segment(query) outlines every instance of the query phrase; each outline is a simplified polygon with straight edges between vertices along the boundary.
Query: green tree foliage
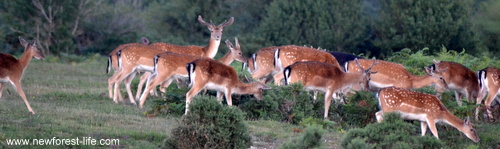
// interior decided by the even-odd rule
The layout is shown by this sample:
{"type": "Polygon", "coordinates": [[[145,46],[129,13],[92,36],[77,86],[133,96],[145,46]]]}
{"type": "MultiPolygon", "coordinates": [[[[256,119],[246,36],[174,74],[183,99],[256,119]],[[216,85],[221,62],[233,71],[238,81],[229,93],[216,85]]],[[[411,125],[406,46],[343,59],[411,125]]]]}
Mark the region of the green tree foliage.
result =
{"type": "Polygon", "coordinates": [[[480,35],[480,37],[485,45],[488,49],[496,54],[500,53],[500,8],[500,1],[498,0],[490,0],[481,3],[477,13],[475,14],[474,21],[476,25],[480,35]]]}
{"type": "Polygon", "coordinates": [[[170,148],[218,148],[222,149],[231,148],[249,148],[251,144],[251,139],[248,133],[248,128],[244,122],[244,118],[243,113],[238,108],[220,104],[214,97],[197,96],[190,105],[190,110],[188,114],[184,116],[179,126],[172,131],[172,138],[166,141],[165,147],[170,148]]]}
{"type": "Polygon", "coordinates": [[[258,29],[260,37],[264,40],[264,45],[286,45],[290,44],[301,45],[313,45],[311,46],[326,48],[327,50],[356,52],[357,47],[361,46],[366,39],[366,30],[367,20],[362,10],[363,6],[362,0],[342,0],[338,1],[324,0],[309,1],[297,0],[292,0],[288,1],[274,1],[268,8],[267,16],[263,20],[258,29]]]}
{"type": "Polygon", "coordinates": [[[436,1],[414,0],[403,1],[395,0],[380,0],[380,9],[378,17],[375,21],[374,26],[374,38],[373,45],[383,50],[382,53],[386,55],[404,48],[419,49],[426,47],[430,48],[432,53],[439,52],[434,49],[438,49],[442,46],[455,50],[467,49],[471,53],[475,52],[480,50],[478,46],[479,40],[473,30],[472,24],[470,20],[472,4],[470,0],[458,1],[452,0],[436,1]]]}

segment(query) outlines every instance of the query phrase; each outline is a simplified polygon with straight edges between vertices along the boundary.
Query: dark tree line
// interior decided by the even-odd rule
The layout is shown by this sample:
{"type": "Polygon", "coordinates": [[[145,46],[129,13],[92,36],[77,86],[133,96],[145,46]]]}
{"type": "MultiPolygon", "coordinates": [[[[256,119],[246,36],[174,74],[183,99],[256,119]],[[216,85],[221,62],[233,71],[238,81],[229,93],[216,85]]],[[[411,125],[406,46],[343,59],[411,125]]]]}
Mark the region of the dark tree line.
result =
{"type": "MultiPolygon", "coordinates": [[[[463,48],[469,53],[476,55],[484,52],[500,53],[500,23],[499,12],[500,0],[449,0],[437,1],[415,0],[402,1],[396,0],[340,0],[336,1],[326,0],[307,1],[299,0],[256,0],[250,1],[244,0],[62,0],[1,0],[0,5],[0,39],[2,52],[16,53],[20,48],[16,36],[22,36],[28,39],[37,39],[40,46],[47,54],[59,55],[97,53],[106,54],[122,43],[139,42],[141,37],[146,37],[152,42],[165,42],[183,45],[207,45],[209,31],[196,21],[198,15],[217,24],[235,16],[235,23],[224,30],[223,40],[238,37],[244,50],[248,54],[267,46],[292,44],[319,47],[329,50],[383,57],[407,47],[415,51],[429,46],[431,53],[438,51],[443,47],[461,52],[463,48]]],[[[220,47],[221,51],[225,51],[224,45],[220,47]]]]}

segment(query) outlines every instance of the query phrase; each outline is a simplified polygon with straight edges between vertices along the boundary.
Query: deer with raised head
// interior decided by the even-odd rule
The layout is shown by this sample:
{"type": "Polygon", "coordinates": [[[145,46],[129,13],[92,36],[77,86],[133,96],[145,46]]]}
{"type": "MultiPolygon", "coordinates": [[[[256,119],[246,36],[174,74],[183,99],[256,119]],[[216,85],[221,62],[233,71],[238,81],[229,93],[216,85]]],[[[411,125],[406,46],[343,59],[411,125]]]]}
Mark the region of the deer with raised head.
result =
{"type": "MultiPolygon", "coordinates": [[[[420,76],[416,76],[407,71],[403,65],[386,61],[380,60],[376,60],[379,64],[372,68],[373,71],[377,71],[378,73],[371,75],[370,87],[378,89],[389,87],[395,87],[409,89],[416,89],[435,84],[436,86],[443,87],[447,86],[442,74],[447,68],[442,69],[441,67],[437,67],[436,69],[432,69],[425,67],[427,74],[420,76]]],[[[346,63],[345,64],[346,72],[358,72],[362,70],[356,65],[358,64],[351,61],[346,63]]],[[[363,68],[367,68],[372,64],[371,60],[365,59],[360,59],[359,62],[363,68]]]]}
{"type": "Polygon", "coordinates": [[[39,60],[43,60],[44,58],[43,52],[38,49],[36,44],[36,40],[29,43],[21,37],[18,38],[22,46],[24,46],[24,52],[20,59],[17,59],[11,55],[2,53],[0,53],[0,99],[2,96],[2,90],[5,83],[9,83],[13,85],[15,89],[24,101],[30,113],[33,115],[35,114],[34,110],[31,107],[22,88],[21,83],[22,76],[24,71],[27,67],[32,58],[38,59],[39,60]]]}
{"type": "Polygon", "coordinates": [[[262,83],[266,83],[268,81],[267,78],[270,75],[274,75],[280,71],[274,67],[274,56],[275,50],[279,47],[275,46],[270,47],[263,48],[251,56],[244,64],[243,62],[243,69],[246,69],[251,75],[253,79],[258,80],[262,83]]]}
{"type": "MultiPolygon", "coordinates": [[[[186,109],[185,113],[189,112],[189,104],[192,98],[198,94],[201,90],[205,88],[209,90],[215,90],[224,93],[228,106],[232,106],[232,94],[253,94],[260,101],[262,97],[262,91],[266,90],[271,88],[259,82],[248,83],[244,83],[240,81],[236,72],[232,67],[226,65],[212,59],[205,58],[201,58],[187,64],[186,68],[188,72],[188,76],[190,81],[190,85],[191,89],[186,93],[186,109]]],[[[222,102],[220,97],[218,102],[222,102]]]]}
{"type": "MultiPolygon", "coordinates": [[[[186,68],[186,64],[202,57],[189,55],[167,52],[160,54],[156,55],[154,61],[154,69],[153,73],[147,81],[146,88],[142,94],[140,98],[140,102],[139,107],[142,108],[150,90],[153,90],[157,85],[162,84],[162,87],[168,87],[172,81],[178,78],[188,78],[188,73],[186,68]]],[[[228,53],[221,58],[216,60],[226,65],[229,65],[235,60],[243,63],[246,59],[243,57],[239,43],[237,38],[235,38],[235,46],[228,40],[226,40],[226,44],[229,49],[228,53]]],[[[223,98],[219,94],[218,98],[223,98]]]]}
{"type": "Polygon", "coordinates": [[[388,87],[380,90],[377,96],[381,110],[375,113],[378,122],[382,122],[384,113],[395,112],[400,113],[402,118],[410,120],[416,120],[421,121],[421,126],[422,136],[426,135],[427,128],[429,127],[433,135],[439,140],[437,129],[435,125],[438,122],[444,122],[454,127],[466,135],[470,139],[475,142],[479,142],[480,140],[468,118],[463,121],[459,118],[450,113],[440,100],[436,96],[432,95],[394,87],[388,87]]]}
{"type": "Polygon", "coordinates": [[[442,92],[446,91],[448,89],[454,91],[457,102],[459,106],[462,106],[462,97],[464,94],[468,102],[471,102],[478,97],[480,87],[479,86],[479,81],[476,73],[461,64],[455,62],[441,61],[435,61],[434,64],[428,67],[433,70],[437,70],[435,69],[438,68],[445,70],[442,73],[443,78],[447,84],[446,88],[444,87],[436,87],[436,92],[438,92],[438,97],[440,97],[442,92]]]}
{"type": "MultiPolygon", "coordinates": [[[[229,21],[226,21],[220,25],[216,26],[212,23],[210,24],[205,22],[201,16],[198,16],[198,21],[202,24],[208,27],[211,32],[210,40],[208,45],[204,47],[196,46],[181,46],[172,44],[162,43],[155,43],[150,45],[154,48],[162,50],[162,52],[157,53],[150,57],[149,56],[150,61],[148,64],[149,68],[153,68],[153,60],[154,56],[160,53],[165,52],[171,52],[192,55],[213,58],[217,52],[219,47],[222,34],[223,27],[233,24],[234,19],[232,16],[229,21]]],[[[137,95],[135,99],[139,98],[142,91],[143,84],[145,83],[150,74],[153,69],[140,70],[142,71],[146,71],[144,75],[141,78],[138,85],[137,95]]],[[[116,82],[122,82],[117,80],[118,75],[110,78],[108,82],[108,89],[111,95],[113,91],[113,85],[117,88],[116,82]]],[[[148,58],[140,55],[141,52],[133,52],[117,53],[117,55],[137,54],[139,55],[130,55],[126,57],[142,57],[142,59],[148,58]]],[[[130,83],[135,75],[131,75],[127,74],[125,75],[130,77],[126,79],[126,88],[130,88],[130,83]]],[[[121,96],[118,91],[115,91],[112,97],[116,104],[118,97],[121,101],[121,96]]],[[[128,65],[128,67],[135,67],[137,66],[128,65]]],[[[133,73],[129,68],[129,72],[125,73],[133,73]]],[[[131,95],[131,91],[126,91],[129,92],[129,96],[131,95]]],[[[134,99],[131,96],[130,99],[134,99]]],[[[147,51],[143,53],[148,53],[147,51]]],[[[117,61],[120,63],[120,60],[117,61]]],[[[125,50],[120,51],[126,51],[125,50]]]]}
{"type": "Polygon", "coordinates": [[[328,63],[332,64],[340,68],[341,68],[336,58],[329,53],[324,51],[308,47],[292,45],[288,45],[286,46],[282,46],[278,48],[275,52],[274,59],[275,63],[274,61],[275,66],[279,71],[280,72],[275,75],[274,76],[274,80],[276,85],[280,85],[280,83],[284,76],[282,75],[283,73],[284,68],[295,63],[295,62],[304,61],[314,61],[328,63]]]}
{"type": "MultiPolygon", "coordinates": [[[[489,67],[478,71],[479,82],[480,86],[480,91],[478,96],[476,100],[476,104],[478,105],[482,103],[482,101],[486,94],[488,94],[485,101],[484,100],[484,105],[485,105],[488,117],[491,121],[496,119],[493,117],[491,105],[497,95],[499,95],[500,91],[500,69],[492,67],[489,67]]],[[[476,120],[478,120],[479,110],[480,108],[479,105],[476,109],[475,116],[476,120]]]]}
{"type": "MultiPolygon", "coordinates": [[[[352,72],[346,73],[339,67],[335,65],[327,63],[312,61],[301,62],[297,62],[285,68],[283,74],[287,85],[293,83],[301,82],[303,85],[305,90],[317,90],[325,92],[325,105],[324,118],[328,118],[328,113],[332,98],[332,95],[337,92],[342,91],[348,88],[352,88],[353,85],[358,85],[363,87],[366,89],[369,87],[368,84],[371,75],[378,72],[371,72],[372,68],[378,64],[373,58],[371,66],[365,69],[358,63],[357,63],[360,70],[363,70],[359,72],[352,72]]],[[[354,62],[359,62],[356,58],[354,62]]]]}

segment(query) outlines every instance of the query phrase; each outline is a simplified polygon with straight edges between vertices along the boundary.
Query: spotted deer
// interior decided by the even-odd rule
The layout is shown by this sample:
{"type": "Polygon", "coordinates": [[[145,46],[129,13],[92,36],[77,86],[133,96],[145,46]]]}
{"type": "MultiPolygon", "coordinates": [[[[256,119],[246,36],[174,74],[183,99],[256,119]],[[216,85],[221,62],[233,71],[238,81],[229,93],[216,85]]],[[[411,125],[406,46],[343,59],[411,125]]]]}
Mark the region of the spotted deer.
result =
{"type": "Polygon", "coordinates": [[[463,121],[459,118],[450,113],[440,100],[436,96],[404,89],[393,87],[389,87],[380,90],[377,96],[381,110],[375,113],[378,122],[382,122],[384,113],[395,112],[400,113],[402,118],[410,120],[417,120],[421,122],[421,126],[422,136],[425,136],[428,126],[434,136],[439,139],[437,129],[435,125],[438,122],[444,122],[454,127],[464,134],[470,139],[476,143],[480,140],[468,118],[463,121]]]}
{"type": "MultiPolygon", "coordinates": [[[[378,72],[378,73],[371,75],[370,86],[371,88],[378,89],[389,87],[395,87],[409,89],[416,89],[435,84],[437,86],[446,88],[446,82],[443,78],[442,73],[449,68],[443,68],[439,67],[433,69],[425,67],[427,74],[420,76],[416,76],[407,71],[403,65],[386,61],[381,60],[377,60],[378,65],[374,66],[372,70],[378,72]]],[[[346,72],[358,72],[362,70],[352,61],[345,63],[346,72]]],[[[371,60],[365,59],[360,59],[359,62],[363,68],[368,68],[372,64],[371,60]]]]}
{"type": "Polygon", "coordinates": [[[320,50],[308,47],[292,45],[288,45],[286,46],[282,46],[278,48],[275,52],[274,59],[275,66],[279,71],[278,73],[273,76],[276,85],[280,85],[280,83],[284,76],[283,77],[283,72],[284,68],[295,63],[295,62],[304,61],[314,61],[328,63],[332,64],[340,68],[341,68],[338,62],[335,57],[333,57],[330,53],[320,50]]]}
{"type": "Polygon", "coordinates": [[[149,45],[149,40],[147,38],[143,37],[141,39],[141,43],[132,43],[124,44],[120,45],[111,52],[110,53],[108,57],[108,61],[107,65],[106,74],[109,74],[112,68],[115,71],[117,71],[118,68],[117,57],[116,53],[121,50],[128,46],[137,45],[149,45]]]}
{"type": "MultiPolygon", "coordinates": [[[[500,92],[500,69],[492,67],[488,67],[479,71],[478,72],[480,90],[479,94],[476,100],[476,104],[478,105],[482,103],[484,97],[488,94],[485,101],[484,100],[484,105],[486,108],[487,114],[491,121],[496,119],[493,117],[491,105],[495,98],[500,92]]],[[[478,117],[480,108],[479,105],[476,109],[475,116],[476,120],[478,120],[478,117]]]]}
{"type": "MultiPolygon", "coordinates": [[[[163,87],[168,87],[173,80],[177,78],[188,78],[188,73],[186,67],[187,63],[191,62],[195,60],[204,57],[181,54],[168,52],[156,55],[154,61],[154,69],[153,73],[147,81],[146,88],[142,94],[139,101],[140,101],[139,107],[142,108],[150,90],[153,90],[157,85],[162,84],[163,87]]],[[[244,62],[246,60],[242,54],[240,46],[236,37],[234,46],[229,40],[226,40],[226,44],[229,49],[228,53],[221,58],[216,60],[226,65],[230,64],[235,60],[240,62],[244,62]]],[[[218,94],[219,99],[223,97],[218,94]]]]}
{"type": "Polygon", "coordinates": [[[445,88],[440,86],[436,87],[436,92],[438,92],[438,97],[443,92],[449,89],[455,92],[455,97],[457,102],[459,106],[462,106],[462,97],[464,94],[468,102],[471,102],[478,97],[480,86],[479,88],[479,83],[478,78],[476,73],[461,64],[455,62],[441,61],[435,61],[434,64],[428,67],[433,70],[437,68],[445,70],[441,73],[445,82],[448,84],[445,88]]]}
{"type": "Polygon", "coordinates": [[[28,109],[30,113],[34,116],[35,112],[30,105],[22,88],[21,83],[22,76],[24,71],[27,67],[32,58],[38,59],[39,60],[43,60],[44,58],[43,52],[38,49],[36,44],[36,40],[29,43],[21,37],[19,37],[20,44],[24,47],[24,52],[20,58],[21,59],[17,59],[11,55],[2,53],[0,53],[0,99],[2,96],[2,91],[4,83],[8,83],[12,84],[19,95],[20,95],[28,109]]]}
{"type": "Polygon", "coordinates": [[[243,62],[243,69],[247,69],[247,70],[251,75],[253,79],[258,80],[262,83],[266,83],[268,81],[267,76],[272,75],[274,75],[280,71],[276,69],[274,65],[274,54],[276,50],[279,47],[275,46],[274,46],[263,48],[251,56],[244,64],[243,62]]]}
{"type": "MultiPolygon", "coordinates": [[[[188,72],[188,77],[190,81],[190,90],[186,94],[186,109],[185,113],[189,112],[189,103],[191,102],[191,98],[195,96],[204,88],[211,90],[215,90],[224,93],[228,106],[232,106],[232,94],[253,94],[259,101],[262,97],[262,91],[265,90],[270,89],[269,87],[259,82],[248,83],[244,83],[239,80],[236,71],[231,67],[216,61],[212,59],[205,58],[201,58],[187,64],[186,68],[188,72]]],[[[218,102],[221,102],[220,98],[218,102]]]]}
{"type": "Polygon", "coordinates": [[[355,63],[356,61],[361,72],[351,72],[347,73],[343,71],[337,66],[332,64],[314,61],[298,62],[288,66],[285,68],[283,74],[287,85],[293,83],[301,82],[303,85],[305,90],[317,90],[325,92],[325,105],[324,118],[328,118],[328,113],[332,98],[333,93],[341,91],[351,87],[356,84],[365,88],[368,88],[368,83],[370,79],[370,75],[377,73],[371,71],[374,66],[378,65],[374,58],[371,65],[366,70],[359,64],[357,59],[355,59],[355,63]]]}

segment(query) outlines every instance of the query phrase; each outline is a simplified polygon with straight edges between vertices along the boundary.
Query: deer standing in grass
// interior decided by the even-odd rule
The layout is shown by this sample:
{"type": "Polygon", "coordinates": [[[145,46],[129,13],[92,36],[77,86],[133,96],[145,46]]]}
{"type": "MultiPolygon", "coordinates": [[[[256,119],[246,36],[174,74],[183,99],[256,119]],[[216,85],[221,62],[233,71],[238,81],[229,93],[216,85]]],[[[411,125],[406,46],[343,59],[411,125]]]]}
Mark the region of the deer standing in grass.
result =
{"type": "MultiPolygon", "coordinates": [[[[395,86],[394,87],[409,89],[416,89],[435,84],[440,87],[446,88],[447,83],[443,78],[442,72],[443,73],[449,68],[442,69],[440,66],[435,69],[425,68],[427,74],[420,76],[416,76],[412,74],[406,70],[403,65],[395,63],[379,60],[377,60],[378,65],[377,65],[371,70],[379,72],[372,75],[371,74],[370,87],[378,89],[395,86]]],[[[357,66],[358,64],[351,61],[346,63],[345,64],[346,72],[359,72],[362,70],[357,66]]],[[[365,59],[360,59],[359,62],[363,68],[368,68],[372,64],[371,60],[365,59]]]]}
{"type": "Polygon", "coordinates": [[[31,107],[22,88],[21,83],[22,76],[24,71],[27,67],[32,58],[43,60],[44,56],[42,52],[38,49],[35,40],[29,43],[21,37],[19,37],[20,42],[22,46],[24,46],[25,50],[23,54],[20,59],[17,59],[11,55],[2,53],[0,53],[0,99],[2,96],[2,90],[5,83],[9,83],[13,85],[15,89],[24,101],[30,113],[33,115],[35,114],[34,110],[31,107]]]}
{"type": "MultiPolygon", "coordinates": [[[[119,83],[125,78],[127,78],[125,84],[128,93],[130,97],[131,103],[135,104],[134,97],[130,95],[132,95],[130,88],[130,84],[133,78],[137,72],[146,72],[141,78],[138,87],[136,100],[139,98],[142,91],[142,86],[146,81],[149,76],[149,72],[153,72],[153,58],[158,54],[165,52],[170,52],[193,55],[201,56],[206,57],[213,58],[217,52],[220,42],[222,35],[222,31],[224,27],[232,24],[234,20],[233,16],[229,21],[226,21],[217,26],[213,24],[206,23],[201,16],[198,16],[198,20],[201,24],[206,25],[211,32],[210,40],[208,45],[204,47],[196,46],[180,46],[171,44],[163,43],[157,43],[151,44],[148,48],[143,45],[129,46],[122,50],[117,53],[118,57],[118,63],[123,65],[127,67],[125,71],[121,72],[123,74],[116,74],[111,77],[108,82],[108,89],[110,94],[113,94],[113,99],[117,104],[118,100],[116,99],[122,100],[119,94],[119,83]],[[148,51],[145,49],[156,49],[152,51],[148,51]],[[127,60],[120,59],[120,57],[125,57],[127,60]],[[145,60],[139,63],[138,61],[139,59],[145,60]],[[121,61],[128,62],[123,64],[121,61]],[[113,93],[113,84],[115,90],[113,93]],[[134,50],[127,50],[129,49],[136,49],[134,50]],[[147,51],[139,51],[141,50],[145,50],[147,51]],[[123,76],[120,79],[119,76],[123,76]],[[136,61],[138,62],[131,62],[136,61]]],[[[122,65],[119,71],[121,71],[122,65]]]]}
{"type": "Polygon", "coordinates": [[[439,139],[437,129],[434,123],[441,122],[446,123],[454,127],[466,135],[470,139],[476,143],[480,140],[468,118],[463,121],[459,118],[450,113],[440,100],[436,96],[394,87],[388,87],[380,90],[377,96],[381,110],[375,114],[378,122],[382,122],[384,113],[395,112],[400,113],[402,118],[412,120],[416,120],[421,121],[421,125],[422,137],[426,134],[427,128],[428,126],[434,136],[439,139]]]}
{"type": "MultiPolygon", "coordinates": [[[[142,108],[150,90],[153,90],[157,85],[162,84],[162,87],[168,87],[173,80],[177,78],[188,78],[188,73],[186,67],[187,64],[195,60],[204,57],[181,54],[167,52],[155,56],[154,63],[154,70],[152,75],[148,79],[146,84],[146,88],[142,94],[140,100],[139,108],[142,108]]],[[[243,63],[246,59],[243,57],[239,43],[237,38],[235,38],[235,46],[228,40],[225,41],[229,49],[228,53],[221,58],[216,60],[226,65],[230,64],[235,60],[243,63]]],[[[218,91],[218,97],[220,101],[223,96],[220,96],[218,91]]]]}
{"type": "Polygon", "coordinates": [[[336,58],[329,53],[324,51],[312,48],[301,46],[292,45],[288,45],[286,46],[282,46],[278,48],[275,52],[274,59],[275,66],[279,71],[278,73],[274,75],[274,80],[276,85],[280,85],[280,83],[284,76],[283,77],[283,72],[284,68],[295,63],[295,62],[304,61],[314,61],[328,63],[332,64],[340,68],[341,68],[336,58]]]}
{"type": "Polygon", "coordinates": [[[243,69],[247,68],[247,70],[251,75],[253,79],[258,80],[262,83],[266,83],[268,81],[267,78],[268,75],[274,75],[280,71],[274,66],[274,54],[275,52],[278,47],[276,46],[270,46],[272,47],[267,47],[259,50],[259,51],[254,54],[252,54],[251,58],[247,59],[247,60],[243,65],[243,69]]]}
{"type": "MultiPolygon", "coordinates": [[[[476,100],[477,105],[481,104],[483,99],[486,94],[489,94],[484,102],[486,109],[488,117],[491,121],[496,119],[493,117],[491,105],[495,98],[500,92],[500,69],[492,67],[489,67],[478,71],[478,75],[480,82],[479,81],[480,87],[480,92],[476,100]]],[[[476,108],[475,117],[477,121],[478,119],[479,111],[480,107],[479,106],[476,108]]]]}
{"type": "Polygon", "coordinates": [[[445,70],[442,73],[443,78],[448,85],[445,87],[439,87],[441,86],[436,87],[436,92],[438,92],[438,97],[440,97],[442,92],[446,91],[448,89],[453,90],[455,93],[456,100],[459,106],[462,106],[462,99],[464,94],[468,102],[471,102],[478,97],[480,87],[479,86],[479,80],[476,73],[461,64],[455,62],[439,61],[435,61],[433,65],[429,66],[428,68],[435,70],[438,68],[445,70]]]}
{"type": "MultiPolygon", "coordinates": [[[[359,72],[353,72],[347,73],[340,69],[342,68],[332,64],[313,61],[297,62],[285,68],[283,74],[287,85],[293,83],[301,82],[303,85],[305,90],[317,90],[325,92],[325,105],[324,118],[328,118],[328,113],[332,98],[333,93],[341,91],[347,88],[352,88],[353,85],[358,85],[368,89],[368,83],[370,79],[370,75],[378,72],[371,72],[372,68],[378,64],[373,58],[372,65],[365,69],[358,63],[357,63],[360,70],[363,70],[359,72]]],[[[354,62],[359,62],[356,58],[354,62]]]]}
{"type": "MultiPolygon", "coordinates": [[[[262,91],[270,88],[263,84],[259,82],[248,83],[244,83],[240,81],[236,72],[233,68],[222,63],[216,61],[212,59],[201,58],[187,64],[186,68],[188,72],[188,76],[190,81],[191,81],[190,85],[191,89],[186,93],[186,109],[185,113],[189,112],[189,103],[191,102],[191,98],[195,96],[204,88],[211,90],[215,90],[224,93],[228,106],[232,106],[232,94],[253,94],[259,101],[262,97],[262,91]]],[[[222,102],[220,97],[218,102],[222,102]]]]}

